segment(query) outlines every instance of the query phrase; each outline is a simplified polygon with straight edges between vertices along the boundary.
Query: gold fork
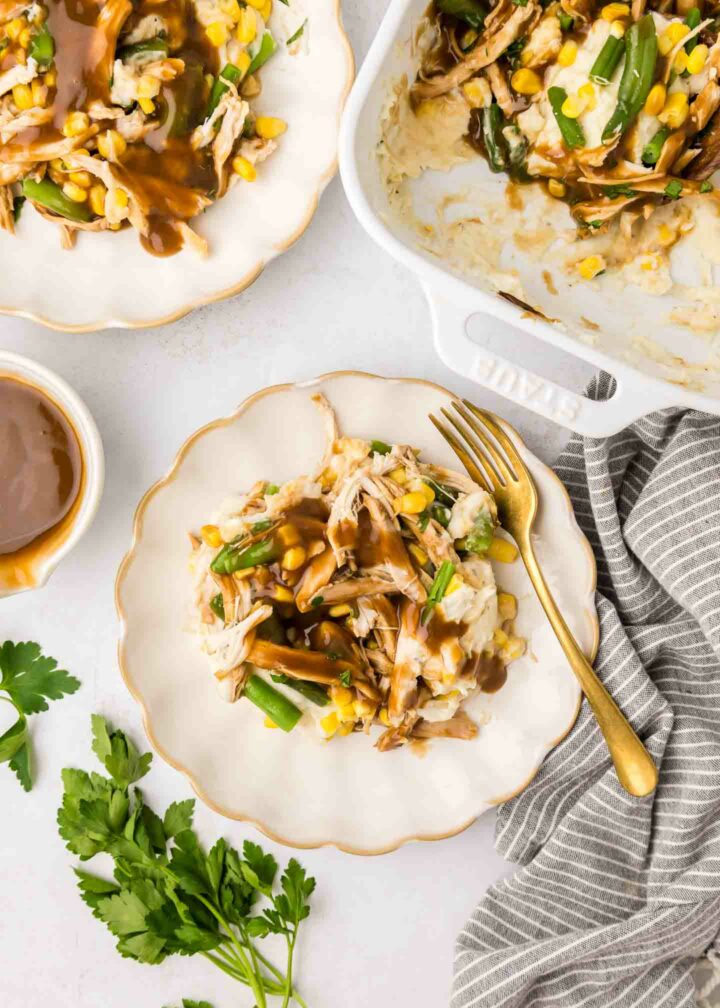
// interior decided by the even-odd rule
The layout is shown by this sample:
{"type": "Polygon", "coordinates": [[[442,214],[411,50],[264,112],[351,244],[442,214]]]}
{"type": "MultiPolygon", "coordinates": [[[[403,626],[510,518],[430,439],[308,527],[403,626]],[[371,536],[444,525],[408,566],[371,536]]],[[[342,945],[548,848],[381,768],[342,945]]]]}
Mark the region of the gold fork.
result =
{"type": "Polygon", "coordinates": [[[581,651],[556,604],[541,571],[531,541],[531,533],[538,505],[537,492],[532,478],[514,445],[494,415],[465,401],[452,404],[463,423],[445,407],[440,411],[458,434],[459,438],[432,414],[430,420],[463,463],[472,479],[494,496],[503,527],[515,540],[534,588],[561,646],[602,731],[621,784],[632,795],[642,797],[652,792],[657,785],[658,773],[653,760],[581,651]]]}

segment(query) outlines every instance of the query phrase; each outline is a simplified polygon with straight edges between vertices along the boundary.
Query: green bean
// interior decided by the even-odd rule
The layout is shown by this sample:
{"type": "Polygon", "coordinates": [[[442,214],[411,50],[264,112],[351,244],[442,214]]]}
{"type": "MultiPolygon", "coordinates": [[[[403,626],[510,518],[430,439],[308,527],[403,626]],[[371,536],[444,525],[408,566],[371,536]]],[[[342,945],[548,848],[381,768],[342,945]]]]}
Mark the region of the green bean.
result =
{"type": "Polygon", "coordinates": [[[493,539],[494,525],[492,518],[488,511],[484,510],[476,516],[472,529],[468,533],[464,540],[464,548],[469,552],[477,554],[484,554],[488,549],[493,539]]]}
{"type": "Polygon", "coordinates": [[[284,685],[294,690],[318,706],[326,706],[329,702],[328,694],[320,685],[302,680],[295,680],[282,673],[270,675],[273,681],[284,685]]]}
{"type": "Polygon", "coordinates": [[[278,47],[271,33],[266,31],[263,36],[259,50],[253,59],[247,71],[248,75],[253,74],[262,67],[275,52],[278,47]]]}
{"type": "Polygon", "coordinates": [[[502,128],[504,124],[504,117],[498,104],[494,102],[489,106],[483,108],[481,113],[482,137],[489,165],[492,172],[497,173],[505,171],[507,167],[507,162],[502,134],[502,128]]]}
{"type": "Polygon", "coordinates": [[[558,14],[558,19],[560,24],[561,30],[565,32],[571,30],[573,26],[574,22],[574,18],[571,16],[563,12],[558,14]]]}
{"type": "Polygon", "coordinates": [[[229,543],[224,546],[210,564],[211,570],[216,573],[223,574],[230,574],[259,565],[267,564],[277,560],[281,552],[273,539],[266,539],[253,544],[244,549],[238,547],[242,544],[229,543]]]}
{"type": "Polygon", "coordinates": [[[168,44],[167,40],[156,36],[155,38],[149,39],[123,47],[118,52],[119,58],[123,60],[140,54],[149,53],[161,53],[166,56],[168,52],[168,44]]]}
{"type": "MultiPolygon", "coordinates": [[[[694,7],[689,10],[685,19],[685,23],[691,31],[700,25],[702,18],[701,12],[698,7],[694,7]]],[[[698,44],[698,37],[695,36],[686,42],[684,48],[689,55],[698,44]]]]}
{"type": "Polygon", "coordinates": [[[222,593],[219,593],[211,598],[209,606],[213,613],[217,616],[224,622],[225,620],[225,616],[224,603],[222,593]]]}
{"type": "Polygon", "coordinates": [[[589,75],[590,79],[602,86],[608,85],[621,59],[625,49],[625,43],[623,38],[619,38],[611,33],[607,38],[601,50],[591,68],[589,75]]]}
{"type": "Polygon", "coordinates": [[[29,52],[29,56],[35,60],[40,67],[47,67],[52,63],[55,53],[55,47],[54,40],[46,25],[44,25],[32,38],[29,52]]]}
{"type": "Polygon", "coordinates": [[[242,71],[235,64],[227,63],[220,72],[219,76],[214,80],[211,91],[206,112],[206,118],[210,117],[217,107],[222,97],[228,90],[228,83],[237,84],[242,77],[242,71]]]}
{"type": "Polygon", "coordinates": [[[548,98],[556,120],[566,146],[571,150],[585,146],[585,136],[582,128],[577,121],[566,116],[562,111],[562,106],[567,97],[565,89],[555,86],[548,89],[548,98]]]}
{"type": "Polygon", "coordinates": [[[63,217],[78,222],[88,222],[92,215],[86,203],[78,203],[68,198],[59,186],[48,178],[44,178],[40,181],[27,178],[22,183],[23,195],[33,201],[63,217]]]}
{"type": "Polygon", "coordinates": [[[295,726],[303,714],[293,703],[263,679],[256,675],[251,675],[244,688],[243,695],[262,711],[280,728],[286,732],[290,732],[295,726]]]}
{"type": "Polygon", "coordinates": [[[204,91],[205,85],[203,67],[199,62],[191,62],[187,60],[185,64],[185,70],[177,79],[177,86],[174,90],[175,105],[171,124],[169,130],[169,135],[175,138],[188,135],[203,119],[204,91]]]}
{"type": "Polygon", "coordinates": [[[486,11],[483,5],[476,0],[436,0],[438,9],[443,13],[448,14],[464,21],[472,27],[476,29],[480,29],[484,22],[486,15],[486,11]]]}
{"type": "Polygon", "coordinates": [[[441,601],[445,594],[455,572],[455,565],[449,561],[444,561],[439,568],[428,594],[426,602],[421,615],[421,623],[425,624],[428,620],[435,606],[441,601]]]}
{"type": "Polygon", "coordinates": [[[602,133],[602,141],[606,142],[625,132],[634,120],[642,108],[653,83],[657,57],[657,37],[652,14],[646,14],[638,21],[632,24],[625,36],[626,56],[618,92],[618,105],[602,133]]]}
{"type": "Polygon", "coordinates": [[[391,451],[391,446],[383,441],[377,440],[371,440],[370,447],[371,453],[383,455],[389,454],[391,451]]]}
{"type": "Polygon", "coordinates": [[[653,166],[657,163],[663,147],[670,133],[669,127],[661,127],[644,148],[641,156],[643,164],[649,166],[653,166]]]}

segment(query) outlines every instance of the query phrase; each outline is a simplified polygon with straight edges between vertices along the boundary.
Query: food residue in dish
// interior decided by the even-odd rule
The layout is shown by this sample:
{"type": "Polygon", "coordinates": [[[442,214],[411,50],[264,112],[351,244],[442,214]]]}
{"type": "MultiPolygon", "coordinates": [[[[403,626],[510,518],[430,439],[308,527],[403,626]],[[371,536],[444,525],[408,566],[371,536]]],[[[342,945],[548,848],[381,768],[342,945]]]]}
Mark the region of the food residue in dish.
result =
{"type": "Polygon", "coordinates": [[[511,562],[518,556],[515,546],[500,534],[494,498],[467,476],[423,461],[412,447],[340,435],[333,409],[321,394],[315,396],[326,426],[328,447],[316,473],[275,485],[261,479],[245,493],[227,500],[213,520],[191,536],[194,585],[194,631],[210,660],[223,695],[232,702],[244,696],[266,713],[266,726],[291,730],[303,716],[325,739],[381,728],[376,748],[384,752],[421,738],[473,739],[479,730],[462,705],[478,691],[495,692],[505,684],[508,664],[524,652],[525,644],[513,631],[517,600],[497,588],[490,559],[511,562]]]}
{"type": "Polygon", "coordinates": [[[267,25],[273,0],[104,0],[49,0],[29,3],[0,0],[0,226],[12,232],[26,199],[47,219],[60,224],[63,246],[72,247],[78,231],[117,231],[129,225],[138,231],[143,247],[157,256],[175,254],[185,243],[203,255],[207,250],[205,242],[188,223],[235,184],[254,181],[258,165],[272,153],[287,125],[281,118],[256,114],[251,105],[260,91],[259,72],[278,47],[267,25]]]}
{"type": "Polygon", "coordinates": [[[42,390],[14,377],[0,375],[0,588],[30,587],[34,582],[36,567],[40,560],[58,547],[67,534],[79,502],[83,476],[83,462],[79,441],[71,423],[55,402],[42,390]]]}

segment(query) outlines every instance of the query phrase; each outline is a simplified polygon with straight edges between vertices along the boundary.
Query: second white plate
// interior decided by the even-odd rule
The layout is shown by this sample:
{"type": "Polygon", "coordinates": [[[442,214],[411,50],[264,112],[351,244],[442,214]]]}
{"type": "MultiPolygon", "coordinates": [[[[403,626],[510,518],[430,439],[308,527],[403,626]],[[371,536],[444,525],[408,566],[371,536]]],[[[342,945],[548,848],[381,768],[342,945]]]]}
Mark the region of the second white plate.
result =
{"type": "MultiPolygon", "coordinates": [[[[264,728],[262,716],[248,703],[225,704],[218,693],[206,658],[185,630],[190,597],[187,531],[202,524],[225,497],[265,478],[280,482],[314,469],[325,445],[320,419],[310,397],[321,390],[337,410],[344,434],[415,445],[429,461],[457,467],[457,460],[426,417],[454,398],[448,391],[420,380],[386,379],[358,373],[336,373],[305,384],[273,387],[251,397],[230,417],[213,422],[193,435],[183,446],[170,473],[148,492],[137,509],[133,544],[122,564],[117,579],[117,606],[123,625],[119,657],[126,683],[142,707],[149,739],[165,760],[186,774],[200,798],[226,817],[250,821],[272,838],[299,848],[331,844],[355,853],[374,854],[388,851],[411,839],[440,839],[460,832],[492,805],[521,790],[533,776],[545,755],[575,722],[581,692],[535,596],[521,562],[495,567],[499,585],[519,597],[518,632],[528,640],[527,654],[510,666],[508,681],[499,693],[474,697],[467,709],[483,723],[475,741],[433,741],[422,759],[409,748],[380,754],[365,735],[356,734],[327,743],[304,730],[286,734],[264,728]]],[[[541,504],[536,529],[536,550],[552,592],[586,654],[595,654],[599,628],[594,607],[595,567],[592,551],[576,523],[567,494],[557,477],[525,448],[516,432],[508,428],[536,480],[541,504]]]]}

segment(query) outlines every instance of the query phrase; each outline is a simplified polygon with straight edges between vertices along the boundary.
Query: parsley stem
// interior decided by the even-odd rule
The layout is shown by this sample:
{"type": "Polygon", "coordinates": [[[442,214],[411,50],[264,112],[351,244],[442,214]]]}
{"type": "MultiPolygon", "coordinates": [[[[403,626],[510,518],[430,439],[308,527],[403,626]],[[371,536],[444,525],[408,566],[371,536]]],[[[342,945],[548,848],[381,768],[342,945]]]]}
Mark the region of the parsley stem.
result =
{"type": "Polygon", "coordinates": [[[293,989],[293,981],[292,977],[293,971],[293,962],[294,948],[298,930],[294,929],[291,937],[286,935],[287,950],[286,987],[284,996],[281,1008],[287,1008],[293,989]]]}

